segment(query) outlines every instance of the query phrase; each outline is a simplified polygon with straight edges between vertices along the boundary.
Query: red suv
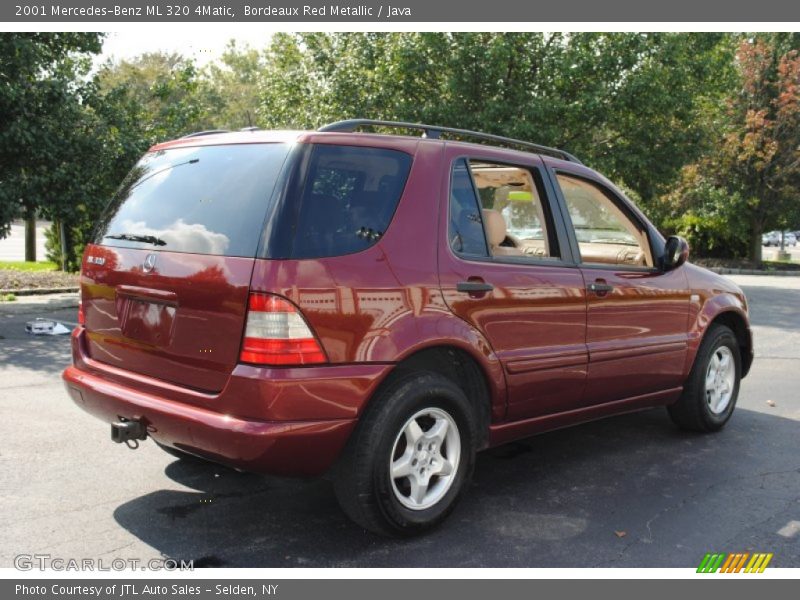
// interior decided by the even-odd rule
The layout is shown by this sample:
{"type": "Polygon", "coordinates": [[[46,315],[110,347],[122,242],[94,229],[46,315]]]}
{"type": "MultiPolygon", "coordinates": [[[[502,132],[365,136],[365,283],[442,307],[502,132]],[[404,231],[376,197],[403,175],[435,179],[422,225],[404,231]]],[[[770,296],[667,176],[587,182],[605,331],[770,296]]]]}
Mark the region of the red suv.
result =
{"type": "Polygon", "coordinates": [[[616,186],[564,151],[486,134],[417,124],[354,120],[332,124],[314,132],[203,132],[153,147],[131,172],[99,222],[95,242],[87,247],[82,264],[80,324],[72,336],[74,365],[63,371],[67,390],[78,406],[111,424],[113,440],[134,445],[149,436],[166,450],[262,473],[330,477],[345,513],[365,527],[389,535],[412,535],[443,521],[467,486],[477,451],[533,434],[620,413],[664,405],[678,426],[699,431],[720,430],[734,411],[740,380],[752,364],[753,348],[744,293],[730,281],[686,262],[689,246],[680,238],[665,239],[616,186]],[[421,136],[358,132],[373,126],[385,131],[424,132],[421,136]]]}

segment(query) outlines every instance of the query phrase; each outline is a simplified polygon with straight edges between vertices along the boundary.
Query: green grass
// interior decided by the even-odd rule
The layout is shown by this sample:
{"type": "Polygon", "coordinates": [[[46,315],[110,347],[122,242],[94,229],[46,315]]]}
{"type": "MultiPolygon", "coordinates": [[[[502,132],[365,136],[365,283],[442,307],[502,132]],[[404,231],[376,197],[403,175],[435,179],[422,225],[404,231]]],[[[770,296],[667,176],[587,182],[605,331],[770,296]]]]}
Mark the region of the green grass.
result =
{"type": "Polygon", "coordinates": [[[15,261],[0,261],[0,270],[10,270],[24,272],[38,272],[53,271],[58,269],[58,265],[52,262],[37,262],[15,261]]]}
{"type": "Polygon", "coordinates": [[[15,294],[11,293],[6,293],[4,294],[0,294],[0,302],[11,302],[16,301],[16,297],[15,294]]]}

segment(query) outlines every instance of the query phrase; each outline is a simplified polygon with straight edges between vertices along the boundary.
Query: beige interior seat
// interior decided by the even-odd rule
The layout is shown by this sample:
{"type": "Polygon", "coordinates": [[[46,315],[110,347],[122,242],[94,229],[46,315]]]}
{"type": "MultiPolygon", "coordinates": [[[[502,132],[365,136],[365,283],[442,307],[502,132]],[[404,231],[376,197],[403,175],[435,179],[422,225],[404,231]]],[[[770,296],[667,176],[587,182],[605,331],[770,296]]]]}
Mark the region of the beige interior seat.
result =
{"type": "Polygon", "coordinates": [[[504,218],[498,211],[490,209],[482,209],[483,222],[490,251],[493,256],[520,256],[522,253],[518,248],[501,246],[507,235],[507,227],[504,218]]]}

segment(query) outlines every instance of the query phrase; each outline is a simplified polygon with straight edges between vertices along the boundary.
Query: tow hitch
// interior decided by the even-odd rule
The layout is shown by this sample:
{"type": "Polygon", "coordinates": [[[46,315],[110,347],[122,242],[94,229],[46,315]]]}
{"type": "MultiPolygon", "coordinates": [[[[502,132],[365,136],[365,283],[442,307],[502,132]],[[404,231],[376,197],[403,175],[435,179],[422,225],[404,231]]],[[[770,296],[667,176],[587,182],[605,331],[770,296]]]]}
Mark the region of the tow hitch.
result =
{"type": "Polygon", "coordinates": [[[140,421],[130,420],[120,420],[111,424],[111,437],[113,442],[120,443],[125,443],[129,448],[134,449],[138,448],[139,440],[145,440],[147,437],[147,430],[145,424],[140,421]]]}

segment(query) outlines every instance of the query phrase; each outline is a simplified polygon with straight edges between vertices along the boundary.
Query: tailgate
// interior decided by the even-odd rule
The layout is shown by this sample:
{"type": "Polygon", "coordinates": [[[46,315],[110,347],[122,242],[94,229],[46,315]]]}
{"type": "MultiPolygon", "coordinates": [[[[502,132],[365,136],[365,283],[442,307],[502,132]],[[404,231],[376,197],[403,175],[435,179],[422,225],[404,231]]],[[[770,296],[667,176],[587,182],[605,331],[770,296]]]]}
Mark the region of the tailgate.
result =
{"type": "Polygon", "coordinates": [[[265,143],[192,146],[196,141],[192,138],[183,140],[174,148],[151,150],[131,171],[98,223],[95,243],[86,247],[82,269],[82,294],[89,353],[97,361],[197,390],[216,392],[222,390],[238,359],[244,325],[249,284],[272,193],[290,148],[285,144],[265,143]]]}
{"type": "Polygon", "coordinates": [[[82,282],[82,297],[89,354],[95,360],[117,367],[202,391],[215,392],[222,390],[238,359],[253,262],[252,258],[230,257],[89,246],[85,253],[82,282]],[[154,264],[149,273],[144,266],[148,261],[154,264]]]}

